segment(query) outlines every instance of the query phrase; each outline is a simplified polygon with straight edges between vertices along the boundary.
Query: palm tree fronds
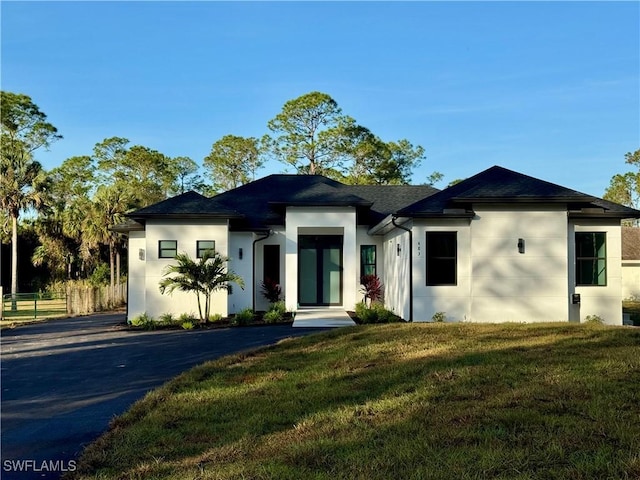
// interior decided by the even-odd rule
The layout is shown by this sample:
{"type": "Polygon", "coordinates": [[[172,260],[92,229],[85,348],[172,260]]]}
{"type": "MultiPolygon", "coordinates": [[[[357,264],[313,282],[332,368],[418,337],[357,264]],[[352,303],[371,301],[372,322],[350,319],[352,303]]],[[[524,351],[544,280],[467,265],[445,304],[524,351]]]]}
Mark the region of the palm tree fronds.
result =
{"type": "Polygon", "coordinates": [[[244,289],[244,281],[239,275],[227,270],[226,264],[229,259],[212,250],[207,250],[201,258],[195,261],[186,253],[178,253],[175,258],[176,264],[169,264],[163,270],[164,278],[158,283],[161,294],[172,294],[175,290],[196,293],[200,317],[201,322],[205,323],[209,317],[210,299],[213,292],[221,290],[232,292],[232,282],[244,289]],[[200,295],[205,296],[205,308],[203,312],[201,305],[200,295]]]}

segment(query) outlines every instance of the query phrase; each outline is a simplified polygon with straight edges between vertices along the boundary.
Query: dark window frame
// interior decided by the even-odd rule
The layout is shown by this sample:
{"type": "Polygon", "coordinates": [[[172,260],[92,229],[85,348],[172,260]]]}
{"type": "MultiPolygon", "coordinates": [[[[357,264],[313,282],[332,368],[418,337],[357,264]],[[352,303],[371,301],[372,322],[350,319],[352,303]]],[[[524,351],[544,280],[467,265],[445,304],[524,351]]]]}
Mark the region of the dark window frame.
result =
{"type": "Polygon", "coordinates": [[[177,240],[158,240],[158,258],[164,259],[167,258],[175,258],[177,254],[178,242],[177,240]],[[173,249],[162,245],[166,242],[172,242],[174,246],[173,249]],[[167,254],[167,252],[172,252],[172,254],[167,254]]]}
{"type": "Polygon", "coordinates": [[[208,250],[212,250],[215,251],[215,240],[197,240],[196,243],[196,256],[198,259],[203,257],[203,253],[208,250]],[[205,243],[203,242],[213,243],[213,247],[211,248],[205,248],[201,247],[201,243],[205,243]]]}
{"type": "Polygon", "coordinates": [[[263,281],[270,280],[279,285],[281,281],[280,260],[280,244],[267,244],[263,246],[263,281]]]}
{"type": "Polygon", "coordinates": [[[365,267],[373,267],[373,273],[369,273],[377,276],[377,246],[373,244],[369,244],[365,245],[360,245],[360,278],[368,273],[364,271],[368,269],[365,267]],[[373,263],[366,263],[365,261],[364,252],[366,248],[373,248],[373,263]]]}
{"type": "Polygon", "coordinates": [[[582,286],[606,287],[608,282],[607,267],[607,237],[606,232],[600,231],[585,231],[583,232],[575,232],[575,282],[576,286],[582,286]],[[602,237],[603,254],[599,255],[595,250],[592,255],[587,255],[580,253],[580,246],[579,237],[590,235],[594,237],[594,248],[597,244],[596,236],[602,237]],[[590,277],[593,278],[595,273],[596,280],[588,283],[580,283],[584,275],[582,272],[582,265],[591,263],[591,272],[590,277]],[[604,283],[599,283],[598,267],[599,262],[603,262],[603,269],[604,283]]]}
{"type": "Polygon", "coordinates": [[[425,278],[426,286],[457,286],[457,255],[458,251],[457,246],[457,231],[428,231],[425,236],[425,278]],[[451,237],[453,241],[453,255],[436,255],[431,252],[434,237],[451,237]],[[443,263],[452,263],[453,273],[453,282],[439,280],[442,276],[430,269],[434,268],[434,262],[439,263],[441,267],[443,263]],[[430,243],[430,237],[432,241],[430,243]]]}

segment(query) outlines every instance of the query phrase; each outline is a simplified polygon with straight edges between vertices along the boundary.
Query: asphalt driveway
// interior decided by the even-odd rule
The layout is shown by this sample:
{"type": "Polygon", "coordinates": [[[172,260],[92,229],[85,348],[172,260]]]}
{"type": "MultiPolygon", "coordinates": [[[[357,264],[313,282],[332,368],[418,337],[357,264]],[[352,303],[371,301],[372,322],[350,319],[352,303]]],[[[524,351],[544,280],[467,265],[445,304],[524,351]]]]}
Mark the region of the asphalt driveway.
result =
{"type": "Polygon", "coordinates": [[[122,413],[134,402],[179,373],[205,361],[229,354],[273,343],[285,338],[319,332],[317,328],[292,328],[288,326],[268,326],[204,330],[135,332],[121,327],[125,315],[103,314],[24,326],[2,332],[0,346],[1,390],[1,452],[0,477],[4,479],[57,479],[64,472],[74,468],[76,458],[83,448],[106,430],[111,419],[122,413]]]}

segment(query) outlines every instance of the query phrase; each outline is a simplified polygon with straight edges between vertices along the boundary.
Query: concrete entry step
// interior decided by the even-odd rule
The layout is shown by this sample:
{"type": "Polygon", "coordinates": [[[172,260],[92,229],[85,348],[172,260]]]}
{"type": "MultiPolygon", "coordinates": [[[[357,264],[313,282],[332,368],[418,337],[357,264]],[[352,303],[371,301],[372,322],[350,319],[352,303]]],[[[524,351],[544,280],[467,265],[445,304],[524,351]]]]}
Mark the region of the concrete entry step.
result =
{"type": "Polygon", "coordinates": [[[338,308],[319,307],[315,308],[302,308],[297,310],[292,327],[302,327],[311,328],[316,327],[321,328],[351,326],[356,325],[349,315],[343,309],[338,308]]]}

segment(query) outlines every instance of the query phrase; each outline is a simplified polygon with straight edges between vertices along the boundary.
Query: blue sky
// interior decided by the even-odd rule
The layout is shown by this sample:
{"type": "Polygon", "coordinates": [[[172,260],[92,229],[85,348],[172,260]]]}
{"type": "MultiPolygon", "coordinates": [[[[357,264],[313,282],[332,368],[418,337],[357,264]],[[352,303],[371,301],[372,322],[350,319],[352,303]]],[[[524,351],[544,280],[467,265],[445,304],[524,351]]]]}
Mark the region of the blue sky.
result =
{"type": "MultiPolygon", "coordinates": [[[[49,169],[71,156],[91,154],[94,144],[110,136],[121,136],[172,156],[189,156],[200,163],[216,140],[227,134],[258,137],[267,132],[266,123],[278,113],[286,101],[315,90],[330,94],[346,113],[387,141],[405,138],[425,148],[427,159],[414,173],[414,183],[422,183],[435,169],[446,175],[442,187],[451,180],[467,177],[496,164],[601,197],[612,175],[630,170],[624,163],[624,153],[640,148],[640,3],[636,2],[375,2],[263,3],[235,2],[2,2],[1,89],[30,95],[65,138],[36,156],[49,169]]],[[[284,171],[284,165],[274,161],[262,171],[263,175],[284,171]]]]}

